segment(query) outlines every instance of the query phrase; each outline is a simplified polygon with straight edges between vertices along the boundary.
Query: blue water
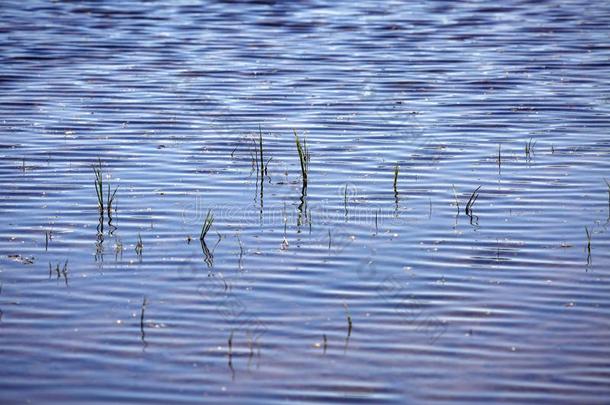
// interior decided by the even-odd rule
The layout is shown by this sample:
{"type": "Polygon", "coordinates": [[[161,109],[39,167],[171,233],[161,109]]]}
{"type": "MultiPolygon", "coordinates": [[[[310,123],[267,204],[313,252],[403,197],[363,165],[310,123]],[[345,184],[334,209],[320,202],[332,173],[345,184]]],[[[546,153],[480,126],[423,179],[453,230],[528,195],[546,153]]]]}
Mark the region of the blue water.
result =
{"type": "Polygon", "coordinates": [[[206,403],[367,402],[373,403],[486,402],[493,401],[602,403],[610,396],[610,235],[610,3],[601,1],[411,2],[207,2],[185,1],[133,2],[4,1],[0,12],[0,403],[206,403]],[[104,183],[118,188],[111,215],[99,215],[92,166],[101,161],[104,183]],[[303,185],[293,131],[306,140],[311,157],[306,190],[303,185]],[[202,246],[198,235],[208,211],[215,221],[202,246]],[[267,174],[260,174],[258,143],[262,135],[267,174]]]}

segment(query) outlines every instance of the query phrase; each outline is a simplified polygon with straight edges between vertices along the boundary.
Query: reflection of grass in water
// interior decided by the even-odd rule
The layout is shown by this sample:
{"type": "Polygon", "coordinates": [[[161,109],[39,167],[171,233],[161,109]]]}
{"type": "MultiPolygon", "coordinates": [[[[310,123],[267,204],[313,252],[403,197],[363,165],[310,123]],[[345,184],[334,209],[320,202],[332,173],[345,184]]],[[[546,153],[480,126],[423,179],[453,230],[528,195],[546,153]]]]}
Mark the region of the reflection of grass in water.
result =
{"type": "MultiPolygon", "coordinates": [[[[65,283],[66,286],[68,286],[68,259],[66,259],[63,265],[63,268],[60,267],[60,263],[57,263],[54,269],[56,273],[57,277],[57,279],[59,279],[63,276],[65,283]]],[[[51,278],[53,270],[52,264],[49,261],[49,279],[51,278]]]]}
{"type": "Polygon", "coordinates": [[[234,331],[232,330],[228,340],[228,351],[227,355],[228,359],[228,366],[231,372],[232,376],[232,380],[236,379],[235,378],[235,371],[232,362],[232,355],[233,357],[232,348],[232,343],[234,331]]]}
{"type": "Polygon", "coordinates": [[[398,178],[399,172],[399,166],[398,162],[395,166],[394,171],[394,178],[393,185],[395,201],[396,210],[398,209],[398,205],[399,201],[397,185],[398,178]]]}
{"type": "Polygon", "coordinates": [[[610,182],[608,180],[604,179],[605,182],[608,187],[608,218],[610,218],[610,182]]]}
{"type": "Polygon", "coordinates": [[[380,209],[377,209],[375,212],[375,234],[379,233],[378,232],[378,215],[380,211],[380,209]]]}
{"type": "Polygon", "coordinates": [[[588,254],[588,262],[590,262],[591,252],[591,240],[592,236],[588,228],[588,227],[585,226],[585,230],[587,239],[587,244],[585,248],[585,250],[588,254]]]}
{"type": "Polygon", "coordinates": [[[456,216],[459,214],[460,209],[459,202],[456,190],[454,185],[452,183],[452,185],[455,201],[457,211],[456,216]]]}
{"type": "Polygon", "coordinates": [[[348,197],[347,193],[348,189],[348,186],[347,183],[344,189],[344,207],[346,220],[347,220],[348,212],[348,197]]]}
{"type": "Polygon", "coordinates": [[[145,312],[147,304],[147,297],[145,296],[144,295],[143,300],[141,307],[140,326],[141,336],[141,340],[146,344],[145,340],[144,323],[145,312]]]}
{"type": "Polygon", "coordinates": [[[394,179],[393,184],[394,194],[396,195],[398,194],[397,189],[397,184],[399,172],[399,167],[398,162],[395,166],[394,171],[394,179]]]}
{"type": "Polygon", "coordinates": [[[498,159],[497,157],[498,168],[499,174],[501,170],[502,157],[501,156],[501,142],[498,146],[498,159]]]}
{"type": "Polygon", "coordinates": [[[532,140],[534,139],[530,138],[529,141],[526,142],[525,147],[525,155],[527,160],[529,160],[530,159],[532,154],[534,154],[534,148],[537,142],[532,140]]]}
{"type": "Polygon", "coordinates": [[[349,309],[346,303],[344,303],[344,307],[348,324],[348,332],[347,336],[349,337],[351,335],[352,327],[352,319],[350,314],[349,309]]]}
{"type": "MultiPolygon", "coordinates": [[[[214,259],[213,253],[214,247],[212,251],[210,251],[204,239],[200,239],[200,243],[204,256],[204,260],[206,264],[209,268],[213,266],[213,257],[214,259]]],[[[220,242],[220,238],[217,243],[220,242]]]]}

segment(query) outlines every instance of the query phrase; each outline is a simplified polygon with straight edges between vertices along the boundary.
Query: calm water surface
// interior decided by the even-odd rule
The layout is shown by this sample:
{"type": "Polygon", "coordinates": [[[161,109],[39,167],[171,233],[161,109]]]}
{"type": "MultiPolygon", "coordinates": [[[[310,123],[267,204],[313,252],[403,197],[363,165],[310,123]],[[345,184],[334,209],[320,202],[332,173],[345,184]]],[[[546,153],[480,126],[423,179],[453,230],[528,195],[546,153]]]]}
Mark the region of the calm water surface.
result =
{"type": "Polygon", "coordinates": [[[272,2],[64,2],[4,0],[0,14],[0,403],[209,403],[362,402],[374,403],[476,401],[601,403],[610,397],[610,244],[609,229],[610,131],[610,3],[602,1],[412,2],[272,2]],[[101,159],[104,182],[118,187],[112,217],[99,218],[92,166],[101,159]],[[292,129],[307,141],[311,156],[308,186],[304,193],[292,129]],[[252,162],[261,126],[267,175],[261,177],[252,162]],[[203,247],[198,241],[201,224],[210,208],[216,219],[203,247]]]}

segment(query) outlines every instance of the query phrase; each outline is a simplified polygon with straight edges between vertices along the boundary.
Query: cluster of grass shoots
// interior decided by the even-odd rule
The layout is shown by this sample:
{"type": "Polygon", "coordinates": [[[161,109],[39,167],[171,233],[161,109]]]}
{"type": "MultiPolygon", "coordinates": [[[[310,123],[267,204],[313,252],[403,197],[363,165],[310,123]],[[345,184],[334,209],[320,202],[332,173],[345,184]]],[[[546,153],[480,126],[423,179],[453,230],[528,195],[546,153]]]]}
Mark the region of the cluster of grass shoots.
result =
{"type": "Polygon", "coordinates": [[[136,244],[135,249],[137,255],[140,256],[142,255],[143,247],[143,243],[140,232],[139,234],[138,232],[138,240],[136,244]]]}
{"type": "Polygon", "coordinates": [[[107,185],[106,199],[104,199],[104,178],[101,161],[98,157],[98,165],[93,167],[94,174],[95,178],[94,182],[95,188],[98,204],[98,208],[101,216],[103,217],[105,211],[111,221],[112,208],[118,187],[118,185],[111,193],[111,187],[109,183],[107,185]]]}
{"type": "Polygon", "coordinates": [[[200,240],[202,241],[204,240],[212,225],[214,221],[214,217],[210,209],[207,214],[203,224],[202,227],[200,235],[200,240]]]}
{"type": "Polygon", "coordinates": [[[471,217],[473,216],[473,211],[472,209],[475,203],[479,196],[478,190],[482,187],[480,186],[474,190],[469,199],[466,205],[465,210],[465,214],[471,217]]]}
{"type": "Polygon", "coordinates": [[[296,131],[297,130],[293,130],[295,136],[295,140],[297,151],[299,158],[303,183],[303,187],[307,187],[310,156],[307,144],[306,139],[300,140],[296,131]]]}
{"type": "Polygon", "coordinates": [[[534,148],[536,144],[536,141],[532,141],[534,140],[531,138],[525,144],[525,155],[527,160],[530,160],[532,155],[534,154],[534,148]]]}
{"type": "Polygon", "coordinates": [[[262,176],[264,176],[266,169],[264,162],[263,151],[263,143],[262,130],[260,126],[259,127],[259,145],[260,161],[261,169],[260,167],[261,175],[262,176]]]}
{"type": "Polygon", "coordinates": [[[264,153],[263,138],[262,129],[259,125],[259,132],[258,143],[254,138],[254,151],[251,153],[253,170],[256,169],[257,175],[257,179],[260,178],[261,184],[265,176],[268,176],[268,165],[272,158],[267,159],[267,161],[264,160],[264,153]]]}
{"type": "Polygon", "coordinates": [[[52,240],[53,236],[53,231],[51,230],[47,231],[45,231],[45,251],[48,251],[49,242],[52,240]]]}

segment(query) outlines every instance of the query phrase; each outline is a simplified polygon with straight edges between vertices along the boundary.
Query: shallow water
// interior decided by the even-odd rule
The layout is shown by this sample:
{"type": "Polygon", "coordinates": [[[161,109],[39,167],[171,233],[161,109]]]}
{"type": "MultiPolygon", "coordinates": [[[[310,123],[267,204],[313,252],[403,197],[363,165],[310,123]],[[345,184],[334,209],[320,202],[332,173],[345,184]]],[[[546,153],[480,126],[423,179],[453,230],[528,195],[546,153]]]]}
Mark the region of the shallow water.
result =
{"type": "Polygon", "coordinates": [[[0,22],[0,402],[91,403],[114,401],[126,403],[218,403],[463,401],[548,401],[601,402],[610,396],[610,261],[609,244],[610,116],[610,4],[603,2],[539,2],[405,4],[401,2],[256,2],[52,3],[44,1],[3,1],[0,22]],[[118,188],[111,224],[106,215],[100,228],[92,165],[101,159],[106,180],[118,188]],[[304,196],[292,129],[307,141],[311,155],[308,189],[304,196]],[[268,170],[262,183],[251,163],[260,124],[268,170]],[[216,216],[203,250],[197,238],[208,209],[216,216]],[[481,186],[470,216],[464,211],[472,192],[481,186]],[[395,194],[393,185],[395,164],[400,166],[395,194]],[[589,256],[585,228],[592,234],[589,256]]]}

